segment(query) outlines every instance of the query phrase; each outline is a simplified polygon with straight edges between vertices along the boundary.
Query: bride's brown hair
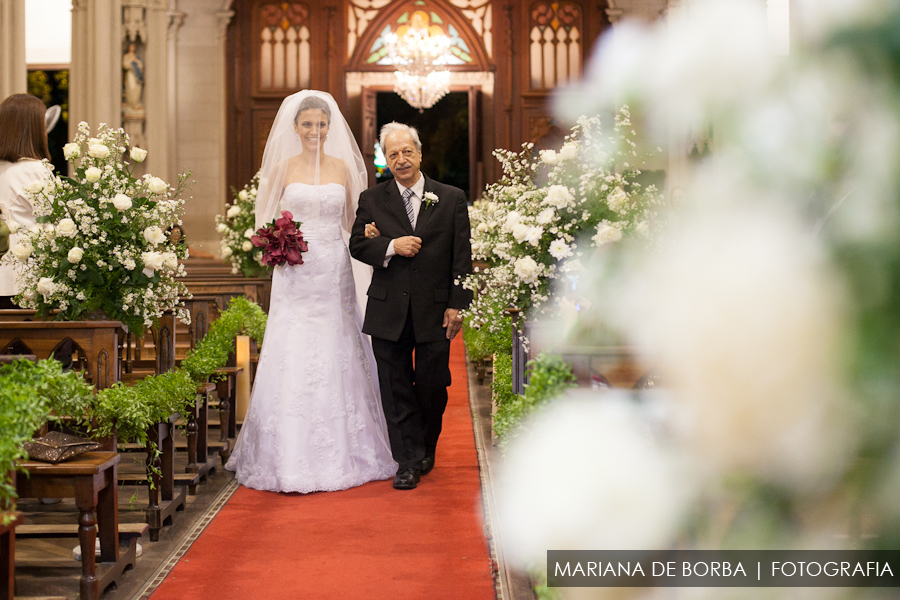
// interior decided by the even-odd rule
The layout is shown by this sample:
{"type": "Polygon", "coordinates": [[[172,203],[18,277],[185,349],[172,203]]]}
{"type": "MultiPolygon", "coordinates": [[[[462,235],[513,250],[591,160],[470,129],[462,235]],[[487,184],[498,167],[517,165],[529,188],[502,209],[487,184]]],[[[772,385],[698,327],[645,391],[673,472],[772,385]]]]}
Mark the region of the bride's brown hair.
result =
{"type": "Polygon", "coordinates": [[[314,109],[321,110],[325,115],[329,124],[331,123],[331,112],[327,102],[314,96],[308,96],[300,104],[294,118],[294,123],[296,124],[300,114],[305,110],[314,109]]]}

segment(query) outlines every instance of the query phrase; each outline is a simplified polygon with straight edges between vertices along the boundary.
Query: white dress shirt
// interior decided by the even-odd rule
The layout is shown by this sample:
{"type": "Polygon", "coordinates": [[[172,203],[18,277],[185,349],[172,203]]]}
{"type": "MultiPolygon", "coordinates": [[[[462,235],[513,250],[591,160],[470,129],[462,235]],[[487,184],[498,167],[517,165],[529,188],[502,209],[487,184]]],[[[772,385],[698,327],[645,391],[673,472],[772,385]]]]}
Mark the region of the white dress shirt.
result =
{"type": "MultiPolygon", "coordinates": [[[[52,174],[41,161],[29,159],[23,159],[14,163],[0,160],[0,218],[7,221],[11,220],[26,229],[36,224],[33,208],[30,201],[25,197],[24,187],[37,179],[48,180],[52,174]]],[[[14,269],[11,263],[0,264],[0,296],[11,296],[19,293],[19,287],[14,269]]],[[[11,234],[9,240],[10,252],[18,240],[18,235],[11,234]]]]}
{"type": "MultiPolygon", "coordinates": [[[[409,188],[395,181],[400,193],[402,199],[403,194],[407,189],[411,189],[413,193],[410,197],[410,201],[413,209],[413,216],[412,227],[415,228],[420,211],[424,194],[424,176],[420,173],[417,181],[409,188]]],[[[386,268],[390,260],[396,253],[394,249],[394,242],[392,239],[387,248],[385,256],[384,266],[386,268]]]]}

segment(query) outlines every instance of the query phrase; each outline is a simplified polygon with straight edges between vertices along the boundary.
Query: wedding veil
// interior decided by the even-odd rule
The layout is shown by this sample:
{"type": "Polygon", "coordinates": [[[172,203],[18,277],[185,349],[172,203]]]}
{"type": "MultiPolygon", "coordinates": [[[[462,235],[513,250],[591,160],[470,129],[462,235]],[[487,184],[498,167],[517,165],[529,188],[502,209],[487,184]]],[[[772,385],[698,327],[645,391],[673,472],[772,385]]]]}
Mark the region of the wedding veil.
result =
{"type": "MultiPolygon", "coordinates": [[[[330,110],[330,123],[321,153],[317,153],[316,168],[312,183],[319,186],[322,173],[320,155],[325,155],[342,160],[346,168],[346,178],[344,184],[347,195],[347,202],[341,223],[345,245],[348,241],[357,210],[359,194],[366,189],[367,177],[365,163],[356,141],[336,102],[330,94],[320,91],[304,90],[285,98],[274,120],[263,154],[256,206],[255,222],[257,230],[280,215],[282,198],[290,159],[303,153],[302,143],[294,128],[298,110],[306,99],[314,97],[324,102],[330,110]]],[[[352,260],[353,271],[360,307],[364,309],[367,290],[372,271],[371,267],[352,260]]],[[[317,211],[313,210],[301,227],[317,227],[316,218],[317,211]]]]}

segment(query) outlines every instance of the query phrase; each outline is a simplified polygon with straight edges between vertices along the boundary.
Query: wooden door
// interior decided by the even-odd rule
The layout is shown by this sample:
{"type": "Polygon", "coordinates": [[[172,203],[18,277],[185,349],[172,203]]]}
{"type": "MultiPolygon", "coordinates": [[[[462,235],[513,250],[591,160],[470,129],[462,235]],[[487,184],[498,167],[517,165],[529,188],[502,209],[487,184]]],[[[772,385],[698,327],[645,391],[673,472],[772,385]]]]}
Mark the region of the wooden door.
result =
{"type": "Polygon", "coordinates": [[[377,124],[377,93],[373,88],[363,87],[361,96],[362,102],[361,152],[367,168],[369,187],[376,185],[375,170],[371,167],[374,163],[375,153],[375,143],[378,137],[377,124]]]}

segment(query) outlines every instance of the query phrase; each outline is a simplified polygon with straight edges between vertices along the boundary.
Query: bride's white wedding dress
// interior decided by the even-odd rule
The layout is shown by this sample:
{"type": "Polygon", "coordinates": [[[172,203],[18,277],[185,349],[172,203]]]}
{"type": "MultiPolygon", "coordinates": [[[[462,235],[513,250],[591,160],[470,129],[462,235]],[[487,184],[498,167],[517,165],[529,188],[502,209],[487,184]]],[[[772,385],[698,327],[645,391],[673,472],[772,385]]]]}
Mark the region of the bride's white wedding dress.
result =
{"type": "Polygon", "coordinates": [[[335,491],[394,476],[397,466],[392,457],[380,401],[377,374],[370,343],[362,333],[348,249],[342,239],[340,223],[347,193],[341,184],[311,185],[291,182],[284,190],[284,209],[290,211],[301,227],[309,249],[302,265],[276,267],[274,274],[268,321],[249,408],[233,452],[225,468],[234,471],[239,482],[249,488],[285,492],[335,491]]]}

